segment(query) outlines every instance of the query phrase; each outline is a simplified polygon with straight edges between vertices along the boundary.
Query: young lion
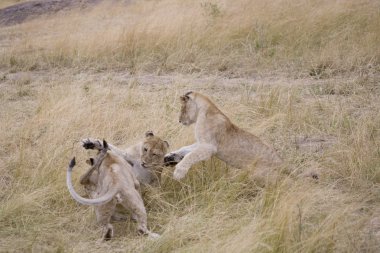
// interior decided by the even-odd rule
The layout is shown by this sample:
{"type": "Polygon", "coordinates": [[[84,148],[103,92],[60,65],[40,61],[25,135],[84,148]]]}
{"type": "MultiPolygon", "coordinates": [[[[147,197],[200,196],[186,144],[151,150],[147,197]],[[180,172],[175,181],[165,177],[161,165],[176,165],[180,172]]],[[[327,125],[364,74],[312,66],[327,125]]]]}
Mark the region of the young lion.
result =
{"type": "Polygon", "coordinates": [[[147,228],[147,216],[143,201],[139,191],[139,183],[133,173],[131,166],[125,159],[108,148],[107,144],[104,140],[103,148],[95,159],[90,162],[93,166],[81,178],[81,183],[88,186],[87,190],[90,192],[91,199],[84,198],[77,194],[73,187],[71,178],[72,171],[75,165],[75,158],[72,159],[67,170],[67,186],[72,197],[81,204],[95,206],[97,220],[103,227],[103,231],[102,236],[103,240],[110,240],[113,236],[113,227],[110,223],[111,217],[114,213],[117,202],[132,213],[138,222],[138,232],[141,234],[146,234],[155,238],[160,235],[150,232],[147,228]],[[93,177],[95,170],[97,175],[93,177]]]}
{"type": "MultiPolygon", "coordinates": [[[[107,144],[111,150],[125,158],[132,166],[132,169],[139,182],[144,185],[157,185],[160,183],[162,170],[164,165],[164,157],[167,152],[169,145],[167,141],[163,141],[160,137],[154,135],[152,131],[147,131],[145,134],[145,139],[141,142],[128,148],[124,151],[110,144],[107,144]]],[[[87,149],[95,149],[100,150],[103,148],[100,140],[94,139],[83,139],[83,147],[87,149]]]]}
{"type": "Polygon", "coordinates": [[[180,180],[185,176],[192,165],[200,161],[206,160],[214,155],[228,164],[234,167],[241,168],[256,162],[261,166],[272,166],[282,163],[281,159],[274,150],[265,144],[257,137],[239,128],[232,123],[227,116],[222,113],[213,103],[208,97],[196,92],[189,92],[180,97],[181,101],[181,108],[179,122],[186,126],[195,123],[195,136],[197,143],[183,147],[165,156],[165,162],[168,164],[177,164],[173,175],[176,180],[180,180]]]}

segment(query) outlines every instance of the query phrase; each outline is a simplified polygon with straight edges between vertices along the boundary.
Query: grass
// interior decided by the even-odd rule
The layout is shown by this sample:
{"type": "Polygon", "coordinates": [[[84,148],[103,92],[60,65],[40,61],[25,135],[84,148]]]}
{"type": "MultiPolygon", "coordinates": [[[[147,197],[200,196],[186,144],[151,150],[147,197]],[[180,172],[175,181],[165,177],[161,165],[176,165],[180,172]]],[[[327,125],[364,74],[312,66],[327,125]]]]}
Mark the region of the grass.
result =
{"type": "Polygon", "coordinates": [[[82,11],[62,14],[48,19],[37,20],[19,26],[17,30],[5,29],[4,33],[17,37],[2,56],[2,65],[16,69],[47,69],[57,67],[74,67],[100,69],[128,68],[132,73],[139,72],[168,73],[172,72],[220,74],[231,77],[254,74],[270,68],[279,71],[296,71],[304,75],[327,76],[343,72],[378,70],[380,52],[377,46],[380,42],[378,31],[380,20],[378,13],[379,5],[377,1],[303,1],[291,2],[278,0],[270,2],[238,0],[231,3],[227,1],[184,1],[167,0],[163,1],[139,1],[131,5],[106,4],[82,16],[82,11]]]}
{"type": "Polygon", "coordinates": [[[1,67],[0,72],[0,140],[0,252],[314,252],[375,252],[379,249],[380,229],[376,223],[380,213],[380,125],[379,58],[378,3],[374,1],[297,1],[274,1],[265,4],[258,1],[214,1],[166,1],[140,1],[127,7],[111,5],[106,13],[101,8],[81,15],[74,12],[34,20],[17,26],[0,28],[1,67]],[[101,234],[92,208],[79,205],[70,197],[65,184],[65,169],[71,158],[77,156],[78,165],[74,172],[75,188],[83,193],[77,179],[88,168],[84,161],[92,153],[80,147],[80,139],[88,137],[103,138],[115,145],[125,147],[142,139],[146,130],[151,130],[169,142],[172,150],[194,141],[193,128],[181,126],[178,122],[179,95],[188,90],[196,90],[208,95],[239,126],[250,131],[274,146],[285,161],[284,172],[277,184],[262,188],[249,178],[250,170],[236,170],[215,159],[198,164],[191,169],[185,180],[177,182],[172,179],[172,168],[165,168],[161,188],[148,190],[144,197],[148,213],[148,226],[163,236],[156,241],[136,235],[134,222],[115,222],[116,236],[110,243],[97,242],[101,234]]]}

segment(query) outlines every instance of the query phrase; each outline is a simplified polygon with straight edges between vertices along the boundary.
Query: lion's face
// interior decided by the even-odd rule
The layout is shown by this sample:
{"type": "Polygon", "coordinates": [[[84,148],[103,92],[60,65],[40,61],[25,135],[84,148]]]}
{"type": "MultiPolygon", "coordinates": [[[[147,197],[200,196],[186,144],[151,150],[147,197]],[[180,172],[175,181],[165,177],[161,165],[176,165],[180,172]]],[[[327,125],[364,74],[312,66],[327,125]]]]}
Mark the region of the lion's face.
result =
{"type": "Polygon", "coordinates": [[[147,132],[145,141],[143,143],[141,153],[141,158],[142,166],[147,168],[151,167],[162,166],[164,165],[164,157],[167,152],[169,146],[168,142],[164,141],[158,137],[154,136],[155,135],[151,132],[147,132]]]}
{"type": "Polygon", "coordinates": [[[181,109],[180,111],[179,122],[183,124],[184,125],[190,125],[196,122],[197,114],[197,107],[195,102],[189,98],[190,97],[186,95],[180,97],[181,101],[181,109]]]}

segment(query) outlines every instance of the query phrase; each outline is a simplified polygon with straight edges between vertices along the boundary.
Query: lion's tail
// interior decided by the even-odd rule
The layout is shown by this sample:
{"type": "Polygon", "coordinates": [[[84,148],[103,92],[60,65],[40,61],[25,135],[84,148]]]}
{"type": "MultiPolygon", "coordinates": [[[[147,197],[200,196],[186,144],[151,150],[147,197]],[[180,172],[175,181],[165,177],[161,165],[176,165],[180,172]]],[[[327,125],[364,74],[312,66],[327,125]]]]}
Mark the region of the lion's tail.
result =
{"type": "Polygon", "coordinates": [[[116,189],[111,190],[102,196],[98,198],[94,199],[89,199],[81,197],[80,195],[76,193],[72,184],[72,171],[76,163],[75,160],[75,156],[71,161],[68,167],[66,181],[68,189],[72,197],[78,202],[84,205],[102,205],[112,200],[115,195],[117,194],[118,190],[116,189]]]}

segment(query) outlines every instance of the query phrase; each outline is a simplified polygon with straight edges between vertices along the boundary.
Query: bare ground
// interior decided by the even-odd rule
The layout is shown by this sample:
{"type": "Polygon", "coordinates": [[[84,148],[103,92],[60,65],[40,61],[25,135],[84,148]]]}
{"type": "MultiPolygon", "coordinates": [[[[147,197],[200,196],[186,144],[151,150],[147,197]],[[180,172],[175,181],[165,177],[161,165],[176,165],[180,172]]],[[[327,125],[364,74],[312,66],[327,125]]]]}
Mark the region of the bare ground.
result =
{"type": "Polygon", "coordinates": [[[1,9],[0,10],[0,26],[3,25],[5,26],[17,24],[36,18],[42,15],[49,15],[56,14],[57,12],[69,10],[76,8],[86,8],[97,4],[103,0],[38,0],[36,1],[30,1],[14,5],[1,9]]]}

